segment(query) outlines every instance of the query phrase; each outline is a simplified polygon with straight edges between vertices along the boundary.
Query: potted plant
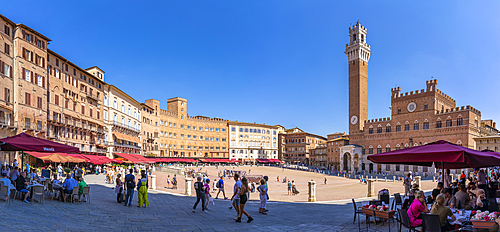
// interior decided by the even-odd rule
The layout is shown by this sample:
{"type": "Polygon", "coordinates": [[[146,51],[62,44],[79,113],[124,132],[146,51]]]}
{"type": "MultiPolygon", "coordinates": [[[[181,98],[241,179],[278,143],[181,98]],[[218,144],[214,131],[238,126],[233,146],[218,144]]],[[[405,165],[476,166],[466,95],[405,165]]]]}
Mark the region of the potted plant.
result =
{"type": "Polygon", "coordinates": [[[489,211],[485,211],[483,212],[479,210],[475,211],[471,211],[471,221],[472,223],[474,228],[479,228],[488,229],[495,224],[495,220],[499,217],[500,213],[500,212],[494,212],[490,213],[489,211]]]}

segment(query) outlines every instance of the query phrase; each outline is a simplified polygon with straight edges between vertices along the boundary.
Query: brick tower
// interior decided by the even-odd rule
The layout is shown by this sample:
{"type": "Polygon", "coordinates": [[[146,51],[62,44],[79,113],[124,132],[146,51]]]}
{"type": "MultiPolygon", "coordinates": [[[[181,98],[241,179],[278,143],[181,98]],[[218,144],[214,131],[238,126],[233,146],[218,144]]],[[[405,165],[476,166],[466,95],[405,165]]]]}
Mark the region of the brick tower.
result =
{"type": "Polygon", "coordinates": [[[355,25],[349,28],[350,43],[346,44],[346,49],[345,53],[348,59],[349,73],[349,134],[355,133],[363,129],[364,121],[368,119],[368,62],[371,54],[370,47],[366,42],[367,33],[367,29],[358,22],[355,25]]]}

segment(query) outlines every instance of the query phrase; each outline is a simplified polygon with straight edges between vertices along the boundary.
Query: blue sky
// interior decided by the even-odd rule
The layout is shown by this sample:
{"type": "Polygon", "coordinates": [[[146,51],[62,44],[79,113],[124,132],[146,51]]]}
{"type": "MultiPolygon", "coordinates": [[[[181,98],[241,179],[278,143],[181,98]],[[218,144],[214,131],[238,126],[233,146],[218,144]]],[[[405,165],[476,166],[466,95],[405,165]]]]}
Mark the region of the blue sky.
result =
{"type": "Polygon", "coordinates": [[[470,105],[482,111],[482,118],[499,120],[500,112],[497,94],[499,85],[500,53],[500,1],[482,1],[480,5],[473,1],[217,1],[2,1],[0,13],[17,23],[26,24],[53,40],[48,47],[84,68],[97,65],[106,72],[106,82],[114,84],[140,102],[152,98],[159,99],[165,109],[167,98],[178,97],[188,98],[188,113],[241,121],[283,125],[288,128],[296,126],[308,132],[325,136],[330,133],[348,131],[347,58],[343,52],[348,41],[348,27],[358,19],[368,30],[367,42],[371,45],[372,53],[369,64],[369,118],[390,117],[390,88],[400,86],[404,92],[425,88],[425,81],[433,78],[438,79],[438,88],[456,100],[458,106],[470,105]]]}

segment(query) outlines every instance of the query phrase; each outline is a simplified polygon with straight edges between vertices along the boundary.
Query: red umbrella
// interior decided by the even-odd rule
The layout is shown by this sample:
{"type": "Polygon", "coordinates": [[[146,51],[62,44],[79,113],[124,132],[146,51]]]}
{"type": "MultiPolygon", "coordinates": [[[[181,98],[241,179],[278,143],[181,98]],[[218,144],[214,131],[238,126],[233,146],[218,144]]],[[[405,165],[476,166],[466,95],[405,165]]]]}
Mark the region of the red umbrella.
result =
{"type": "Polygon", "coordinates": [[[369,160],[375,163],[396,164],[401,164],[427,166],[432,166],[433,163],[438,168],[454,169],[469,168],[480,168],[485,167],[500,166],[500,155],[497,153],[481,152],[442,140],[424,145],[398,150],[368,156],[369,160]]]}
{"type": "Polygon", "coordinates": [[[71,146],[31,136],[24,133],[23,133],[10,137],[0,139],[0,150],[5,151],[34,151],[38,152],[67,153],[79,153],[79,148],[71,146]]]}

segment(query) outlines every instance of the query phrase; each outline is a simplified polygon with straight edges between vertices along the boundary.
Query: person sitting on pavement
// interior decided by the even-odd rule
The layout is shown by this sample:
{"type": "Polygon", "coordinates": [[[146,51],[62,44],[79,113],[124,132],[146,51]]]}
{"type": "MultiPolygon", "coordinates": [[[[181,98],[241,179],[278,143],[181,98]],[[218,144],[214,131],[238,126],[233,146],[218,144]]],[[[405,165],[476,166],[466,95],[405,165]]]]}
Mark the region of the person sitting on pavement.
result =
{"type": "Polygon", "coordinates": [[[436,197],[434,205],[432,206],[430,214],[435,214],[439,216],[441,231],[449,231],[450,224],[449,223],[447,219],[448,215],[449,216],[455,221],[456,219],[455,214],[454,216],[450,208],[445,206],[444,204],[445,202],[445,198],[444,194],[440,194],[436,196],[436,197]]]}
{"type": "Polygon", "coordinates": [[[73,192],[73,188],[75,187],[79,187],[79,185],[77,181],[71,177],[71,174],[68,174],[66,179],[63,185],[63,189],[62,187],[61,190],[62,201],[65,202],[66,196],[66,194],[72,194],[73,192]]]}
{"type": "Polygon", "coordinates": [[[16,187],[17,191],[18,191],[25,194],[23,201],[23,202],[28,203],[29,203],[27,200],[28,197],[30,192],[29,191],[27,188],[28,183],[25,178],[26,176],[26,172],[22,172],[20,176],[16,178],[15,183],[16,181],[16,187]]]}

